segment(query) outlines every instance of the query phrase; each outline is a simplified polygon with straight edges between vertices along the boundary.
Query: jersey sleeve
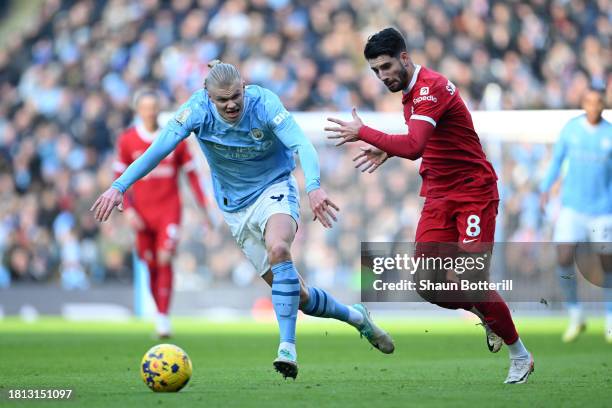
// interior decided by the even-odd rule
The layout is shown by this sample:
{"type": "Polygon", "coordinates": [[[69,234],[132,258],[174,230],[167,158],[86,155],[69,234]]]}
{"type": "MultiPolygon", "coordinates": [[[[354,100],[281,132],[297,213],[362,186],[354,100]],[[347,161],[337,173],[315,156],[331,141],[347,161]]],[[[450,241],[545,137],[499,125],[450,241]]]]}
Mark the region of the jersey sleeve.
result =
{"type": "MultiPolygon", "coordinates": [[[[131,164],[132,160],[131,152],[129,144],[129,130],[121,134],[117,141],[116,154],[115,160],[112,166],[115,178],[118,178],[127,168],[131,164]]],[[[127,193],[124,197],[123,203],[124,209],[127,209],[133,207],[133,197],[127,193]]]]}
{"type": "Polygon", "coordinates": [[[443,81],[439,81],[430,86],[425,86],[415,89],[413,100],[414,110],[409,120],[417,120],[429,122],[435,127],[440,119],[446,111],[450,102],[456,93],[456,88],[449,80],[445,85],[443,81]]]}
{"type": "Polygon", "coordinates": [[[284,107],[278,96],[269,91],[264,89],[264,98],[266,121],[267,125],[285,146],[294,152],[297,152],[306,180],[306,190],[308,193],[316,189],[320,188],[320,169],[317,152],[311,142],[306,136],[293,117],[284,107]]]}
{"type": "Polygon", "coordinates": [[[112,183],[112,187],[122,192],[124,192],[134,183],[146,175],[154,168],[183,140],[189,136],[191,132],[199,128],[205,119],[205,111],[200,105],[197,98],[197,93],[192,98],[180,107],[174,116],[162,130],[160,134],[146,151],[124,171],[122,175],[112,183]]]}

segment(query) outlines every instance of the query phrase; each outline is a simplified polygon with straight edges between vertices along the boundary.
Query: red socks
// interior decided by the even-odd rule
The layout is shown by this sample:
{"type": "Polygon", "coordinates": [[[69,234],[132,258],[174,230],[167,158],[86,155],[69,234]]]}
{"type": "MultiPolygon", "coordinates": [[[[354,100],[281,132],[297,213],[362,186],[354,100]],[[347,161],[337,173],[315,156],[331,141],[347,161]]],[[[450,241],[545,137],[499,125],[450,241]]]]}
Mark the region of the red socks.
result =
{"type": "Polygon", "coordinates": [[[149,272],[151,293],[156,304],[158,312],[162,314],[167,314],[169,309],[170,302],[172,291],[172,280],[173,276],[171,264],[161,265],[154,265],[148,264],[149,272]]]}
{"type": "Polygon", "coordinates": [[[509,309],[506,303],[497,291],[489,291],[489,298],[484,302],[475,302],[474,306],[484,317],[485,322],[491,329],[495,333],[503,339],[505,344],[513,344],[518,340],[519,336],[517,332],[509,309]]]}

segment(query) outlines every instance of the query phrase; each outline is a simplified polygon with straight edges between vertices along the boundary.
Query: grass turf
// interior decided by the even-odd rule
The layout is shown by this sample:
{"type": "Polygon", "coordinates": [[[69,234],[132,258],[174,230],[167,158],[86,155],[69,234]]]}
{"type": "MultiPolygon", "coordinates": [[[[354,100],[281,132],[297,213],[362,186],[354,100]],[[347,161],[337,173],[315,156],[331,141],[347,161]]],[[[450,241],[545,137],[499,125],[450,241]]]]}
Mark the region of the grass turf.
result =
{"type": "Polygon", "coordinates": [[[519,319],[518,324],[525,343],[535,355],[537,369],[526,385],[502,385],[508,366],[507,350],[492,356],[486,349],[482,328],[475,326],[472,321],[452,320],[412,320],[389,322],[383,325],[395,338],[396,352],[388,357],[373,349],[353,329],[331,321],[308,321],[298,326],[298,344],[300,371],[297,381],[284,380],[271,368],[277,345],[277,330],[274,323],[217,323],[198,320],[175,320],[176,336],[170,341],[185,349],[193,361],[194,373],[189,385],[177,394],[152,393],[139,378],[139,362],[145,351],[158,342],[151,337],[151,325],[144,323],[72,323],[49,318],[30,325],[10,318],[0,322],[0,406],[85,406],[89,407],[154,406],[238,406],[295,407],[330,406],[349,407],[439,406],[460,407],[489,406],[528,407],[563,406],[609,406],[612,386],[612,346],[604,343],[602,320],[592,321],[588,331],[574,344],[562,344],[559,339],[565,322],[560,319],[519,319]],[[8,401],[8,389],[70,388],[74,390],[73,399],[66,401],[8,401]]]}

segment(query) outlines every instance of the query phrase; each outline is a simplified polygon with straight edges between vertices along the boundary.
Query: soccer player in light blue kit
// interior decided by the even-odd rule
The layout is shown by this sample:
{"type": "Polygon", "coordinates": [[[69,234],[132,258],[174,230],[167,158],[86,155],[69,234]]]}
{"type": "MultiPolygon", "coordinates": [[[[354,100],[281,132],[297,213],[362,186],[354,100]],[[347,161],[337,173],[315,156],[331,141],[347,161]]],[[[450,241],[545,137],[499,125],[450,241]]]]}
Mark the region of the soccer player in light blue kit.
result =
{"type": "Polygon", "coordinates": [[[577,284],[574,266],[574,257],[577,243],[586,241],[595,242],[604,272],[604,294],[606,302],[606,320],[605,335],[607,343],[612,343],[612,124],[602,117],[604,106],[604,96],[601,91],[590,89],[583,98],[583,107],[585,114],[570,120],[563,129],[559,139],[554,148],[553,157],[548,173],[541,183],[542,205],[546,205],[550,189],[559,175],[564,161],[568,162],[567,172],[563,178],[561,198],[562,207],[554,231],[554,241],[558,243],[557,250],[558,265],[557,270],[564,295],[566,299],[570,318],[569,324],[562,338],[564,342],[573,342],[585,328],[583,313],[577,297],[577,284]]]}
{"type": "Polygon", "coordinates": [[[213,61],[203,89],[194,93],[169,122],[151,146],[135,161],[125,171],[93,205],[92,210],[99,221],[106,221],[116,205],[121,211],[122,195],[131,185],[150,171],[184,139],[194,132],[211,168],[215,198],[234,237],[245,254],[272,289],[272,299],[280,331],[280,344],[274,366],[284,377],[296,378],[298,370],[295,343],[296,320],[298,308],[308,315],[338,319],[355,327],[374,346],[384,353],[392,353],[394,349],[393,341],[387,333],[375,325],[364,305],[347,306],[339,302],[323,289],[306,286],[292,262],[290,249],[299,222],[299,200],[296,182],[291,173],[295,167],[294,152],[298,154],[306,179],[306,189],[314,216],[324,227],[331,227],[337,208],[321,187],[318,158],[314,147],[275,94],[258,86],[245,86],[238,71],[233,65],[213,61]]]}

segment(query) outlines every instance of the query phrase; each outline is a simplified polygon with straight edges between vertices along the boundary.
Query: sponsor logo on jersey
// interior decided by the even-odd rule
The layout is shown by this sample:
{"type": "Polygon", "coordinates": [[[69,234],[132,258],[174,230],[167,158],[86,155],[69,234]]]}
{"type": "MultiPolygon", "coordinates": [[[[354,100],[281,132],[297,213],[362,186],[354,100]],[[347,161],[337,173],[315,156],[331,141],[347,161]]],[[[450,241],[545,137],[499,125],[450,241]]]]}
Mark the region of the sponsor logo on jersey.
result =
{"type": "Polygon", "coordinates": [[[251,137],[256,141],[260,141],[264,136],[264,134],[262,130],[257,128],[255,128],[250,131],[250,133],[251,137]]]}
{"type": "Polygon", "coordinates": [[[413,99],[413,104],[416,104],[425,101],[429,101],[435,103],[437,103],[438,99],[435,96],[431,95],[426,95],[424,96],[420,96],[416,98],[413,99]]]}
{"type": "Polygon", "coordinates": [[[421,96],[428,95],[429,93],[429,87],[422,87],[420,90],[420,94],[421,96]]]}
{"type": "Polygon", "coordinates": [[[214,149],[216,153],[228,159],[252,159],[256,158],[260,156],[273,146],[273,140],[266,140],[259,145],[253,146],[228,146],[216,143],[212,143],[211,145],[214,149]]]}
{"type": "Polygon", "coordinates": [[[190,108],[186,108],[184,109],[176,115],[175,120],[180,124],[184,126],[191,113],[191,109],[190,108]]]}
{"type": "Polygon", "coordinates": [[[274,117],[273,122],[276,125],[278,125],[284,121],[284,119],[285,119],[290,116],[289,112],[285,110],[281,112],[274,117]]]}
{"type": "Polygon", "coordinates": [[[446,86],[446,90],[451,94],[449,95],[454,95],[456,91],[456,87],[449,79],[446,86]]]}

